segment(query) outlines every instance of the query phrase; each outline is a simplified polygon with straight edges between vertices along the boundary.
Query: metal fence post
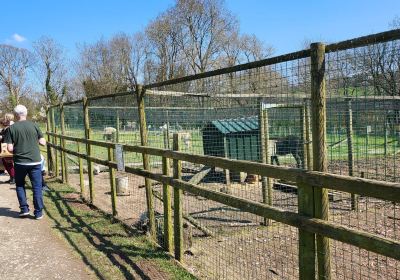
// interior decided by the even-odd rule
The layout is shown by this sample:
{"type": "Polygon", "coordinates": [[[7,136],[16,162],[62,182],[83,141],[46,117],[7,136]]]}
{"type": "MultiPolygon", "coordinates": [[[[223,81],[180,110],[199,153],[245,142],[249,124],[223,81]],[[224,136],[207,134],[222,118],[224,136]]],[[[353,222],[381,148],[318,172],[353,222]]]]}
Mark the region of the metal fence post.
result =
{"type": "MultiPolygon", "coordinates": [[[[325,80],[325,45],[321,43],[314,43],[310,45],[311,51],[311,104],[313,156],[313,171],[327,172],[326,124],[326,103],[325,80]]],[[[318,278],[326,280],[331,279],[330,248],[329,239],[321,235],[317,235],[318,278]]],[[[329,216],[329,209],[328,190],[324,188],[314,188],[314,214],[316,218],[328,220],[329,216]]]]}
{"type": "MultiPolygon", "coordinates": [[[[83,99],[84,123],[85,127],[85,138],[89,140],[91,137],[90,127],[89,110],[89,102],[88,100],[85,96],[83,99]]],[[[93,204],[94,202],[94,186],[93,169],[93,165],[92,161],[89,159],[87,160],[87,164],[89,183],[90,203],[93,204]]],[[[90,144],[86,144],[86,151],[89,158],[92,154],[92,148],[90,144]]]]}
{"type": "MultiPolygon", "coordinates": [[[[346,121],[347,142],[348,150],[348,175],[350,176],[354,176],[354,168],[353,147],[353,128],[352,107],[352,102],[350,98],[347,102],[346,121]]],[[[351,194],[351,209],[353,210],[357,210],[358,208],[358,202],[357,204],[358,196],[355,194],[351,194]]]]}
{"type": "Polygon", "coordinates": [[[115,142],[118,143],[119,143],[120,139],[120,114],[118,109],[117,108],[116,115],[116,133],[115,142]]]}
{"type": "MultiPolygon", "coordinates": [[[[136,90],[138,106],[139,120],[140,128],[141,146],[147,146],[148,142],[148,136],[146,120],[145,111],[144,97],[145,91],[140,84],[138,85],[136,90]]],[[[151,179],[145,178],[146,197],[148,213],[149,223],[149,229],[150,235],[154,240],[156,235],[155,224],[155,216],[154,209],[153,194],[152,190],[151,179]]],[[[150,166],[149,155],[145,153],[142,154],[143,160],[143,169],[150,171],[150,166]]]]}
{"type": "MultiPolygon", "coordinates": [[[[269,130],[268,117],[268,113],[267,109],[264,109],[261,101],[259,104],[259,129],[260,135],[259,133],[260,139],[260,150],[262,163],[270,164],[270,156],[269,149],[270,151],[269,142],[269,130]]],[[[262,177],[262,195],[263,203],[270,205],[272,205],[272,179],[268,177],[262,177]]],[[[264,225],[268,225],[272,222],[268,219],[264,217],[264,225]]]]}
{"type": "MultiPolygon", "coordinates": [[[[182,190],[175,187],[174,190],[174,235],[175,255],[175,259],[182,263],[183,257],[183,220],[182,197],[182,190]]],[[[181,161],[177,160],[173,160],[173,170],[174,172],[173,177],[176,179],[181,179],[182,172],[181,167],[181,161]]],[[[174,132],[173,137],[173,151],[179,151],[179,134],[174,132]]]]}
{"type": "Polygon", "coordinates": [[[299,110],[300,118],[300,140],[302,144],[301,146],[302,152],[300,156],[301,158],[301,167],[302,169],[306,169],[308,162],[306,144],[306,130],[307,132],[306,125],[306,113],[305,104],[302,105],[299,110]]]}
{"type": "Polygon", "coordinates": [[[388,154],[388,136],[389,130],[388,126],[389,126],[386,120],[385,119],[384,128],[384,155],[387,156],[388,154]]]}
{"type": "Polygon", "coordinates": [[[311,137],[310,118],[310,112],[309,103],[308,99],[304,99],[304,104],[305,130],[305,141],[306,143],[305,148],[305,152],[306,156],[305,156],[307,163],[306,168],[307,166],[307,170],[312,170],[312,156],[311,141],[311,137]]]}

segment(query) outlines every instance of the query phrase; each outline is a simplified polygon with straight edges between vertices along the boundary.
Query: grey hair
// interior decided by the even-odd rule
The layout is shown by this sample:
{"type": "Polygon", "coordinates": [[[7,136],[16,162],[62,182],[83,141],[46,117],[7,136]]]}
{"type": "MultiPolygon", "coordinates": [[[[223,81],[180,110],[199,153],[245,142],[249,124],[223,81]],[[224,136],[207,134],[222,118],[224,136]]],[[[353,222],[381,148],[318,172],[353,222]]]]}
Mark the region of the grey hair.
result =
{"type": "Polygon", "coordinates": [[[28,111],[26,107],[23,105],[17,105],[14,109],[14,113],[19,116],[27,116],[28,111]]]}

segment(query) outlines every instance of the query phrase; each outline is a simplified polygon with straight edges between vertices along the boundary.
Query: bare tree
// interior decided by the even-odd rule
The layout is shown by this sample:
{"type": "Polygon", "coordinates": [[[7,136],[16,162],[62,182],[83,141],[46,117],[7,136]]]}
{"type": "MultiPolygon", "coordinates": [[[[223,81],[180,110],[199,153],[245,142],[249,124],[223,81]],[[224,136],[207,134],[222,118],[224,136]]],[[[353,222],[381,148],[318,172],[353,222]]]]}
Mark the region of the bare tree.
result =
{"type": "Polygon", "coordinates": [[[246,63],[263,59],[270,57],[274,53],[274,49],[272,46],[266,45],[261,41],[254,35],[247,35],[249,34],[240,35],[237,30],[229,34],[222,35],[223,44],[221,46],[221,67],[232,66],[239,64],[246,63]]]}
{"type": "MultiPolygon", "coordinates": [[[[239,64],[246,63],[267,58],[273,54],[274,50],[271,46],[265,46],[255,35],[239,35],[237,31],[230,35],[231,36],[225,38],[225,42],[222,47],[223,53],[224,54],[221,58],[222,62],[222,66],[233,66],[239,64]]],[[[260,89],[270,85],[277,76],[282,77],[273,72],[268,66],[263,68],[251,69],[237,73],[229,73],[228,75],[229,79],[223,90],[226,93],[238,94],[239,93],[251,93],[256,94],[261,93],[260,89]]]]}
{"type": "Polygon", "coordinates": [[[148,82],[161,81],[171,79],[179,76],[183,76],[186,74],[186,70],[182,62],[183,58],[180,52],[182,47],[179,45],[180,27],[174,16],[174,10],[169,10],[159,16],[146,27],[146,34],[149,44],[149,51],[146,64],[147,66],[148,82]],[[153,76],[150,75],[154,72],[153,76]]]}
{"type": "Polygon", "coordinates": [[[67,77],[65,81],[65,91],[63,97],[63,101],[66,102],[77,100],[83,98],[85,95],[85,91],[84,87],[82,83],[82,79],[77,75],[76,76],[75,73],[67,77]]]}
{"type": "Polygon", "coordinates": [[[116,60],[116,55],[113,51],[110,42],[102,38],[95,43],[90,45],[86,44],[80,47],[80,51],[79,60],[77,64],[77,71],[83,85],[83,87],[87,96],[91,96],[114,93],[117,92],[126,91],[128,87],[125,76],[123,73],[123,67],[119,64],[119,60],[116,60]]]}
{"type": "Polygon", "coordinates": [[[241,63],[255,61],[267,58],[271,56],[274,52],[275,51],[273,47],[269,45],[266,45],[255,36],[254,34],[250,35],[245,34],[241,36],[240,48],[242,51],[244,58],[245,59],[239,62],[241,63]]]}
{"type": "Polygon", "coordinates": [[[25,82],[26,82],[26,76],[27,70],[31,67],[34,62],[33,56],[28,50],[8,45],[0,45],[0,89],[2,89],[7,97],[9,106],[12,107],[16,106],[19,103],[21,96],[25,94],[27,90],[25,82]]]}
{"type": "Polygon", "coordinates": [[[144,69],[148,52],[147,47],[148,42],[144,34],[139,32],[131,36],[124,33],[120,33],[113,36],[110,40],[100,39],[95,43],[90,45],[86,44],[80,47],[80,56],[77,65],[77,71],[83,85],[84,90],[87,96],[113,93],[136,89],[138,83],[144,80],[144,69]]]}
{"type": "MultiPolygon", "coordinates": [[[[94,44],[84,46],[80,48],[80,57],[78,65],[79,73],[87,95],[116,92],[125,89],[134,90],[140,81],[147,83],[172,79],[190,74],[202,73],[206,71],[221,67],[263,58],[269,56],[273,51],[271,47],[266,46],[253,35],[239,35],[238,21],[225,9],[223,0],[177,0],[175,5],[160,15],[146,27],[145,32],[130,36],[123,33],[116,35],[109,40],[102,39],[94,44]]],[[[204,84],[202,80],[191,83],[180,85],[180,91],[190,91],[190,87],[195,87],[199,91],[206,91],[211,84],[204,84]]]]}
{"type": "Polygon", "coordinates": [[[34,50],[38,63],[35,65],[41,82],[45,90],[45,99],[47,104],[56,104],[63,100],[67,88],[66,81],[67,77],[66,62],[64,50],[55,40],[49,37],[42,37],[33,43],[34,50]]]}
{"type": "MultiPolygon", "coordinates": [[[[400,44],[398,40],[382,43],[372,44],[359,51],[359,55],[364,57],[364,59],[360,60],[359,67],[363,68],[365,77],[369,77],[369,82],[377,94],[381,95],[396,96],[400,96],[400,44]]],[[[395,29],[400,28],[400,18],[396,17],[389,25],[390,28],[395,29]]]]}
{"type": "Polygon", "coordinates": [[[147,42],[146,38],[143,33],[139,32],[132,36],[122,33],[116,35],[112,37],[109,43],[114,62],[114,71],[121,74],[120,75],[122,79],[121,82],[127,84],[129,90],[135,90],[138,84],[143,78],[143,74],[144,62],[147,55],[147,42]]]}
{"type": "Polygon", "coordinates": [[[222,54],[222,48],[227,38],[233,36],[237,30],[238,23],[236,18],[230,12],[225,9],[223,0],[178,0],[176,5],[172,11],[173,18],[177,19],[177,25],[180,26],[180,33],[178,38],[178,42],[189,64],[192,73],[201,73],[209,70],[214,69],[222,54]]]}
{"type": "Polygon", "coordinates": [[[189,74],[195,74],[226,66],[230,66],[240,63],[263,58],[268,56],[274,51],[270,46],[265,47],[262,42],[253,35],[239,35],[239,29],[238,20],[225,9],[224,0],[177,0],[174,6],[160,15],[147,26],[145,33],[149,42],[149,55],[146,60],[146,82],[166,80],[189,74]]]}

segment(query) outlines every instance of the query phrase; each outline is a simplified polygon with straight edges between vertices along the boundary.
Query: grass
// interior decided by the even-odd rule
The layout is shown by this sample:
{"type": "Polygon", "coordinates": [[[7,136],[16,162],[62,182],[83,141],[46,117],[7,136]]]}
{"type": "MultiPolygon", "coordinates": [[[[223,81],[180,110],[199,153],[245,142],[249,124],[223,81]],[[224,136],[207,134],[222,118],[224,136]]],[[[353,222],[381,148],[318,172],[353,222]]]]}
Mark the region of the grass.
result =
{"type": "MultiPolygon", "coordinates": [[[[382,157],[384,154],[384,137],[372,135],[367,138],[365,135],[353,135],[353,152],[355,157],[360,158],[367,158],[382,157]]],[[[346,160],[348,155],[348,151],[347,142],[344,142],[339,145],[332,147],[328,147],[328,154],[331,159],[346,160]]],[[[387,151],[388,155],[392,154],[398,151],[397,143],[396,138],[392,137],[388,137],[387,151]]],[[[327,138],[328,143],[336,143],[347,138],[345,135],[337,136],[332,135],[328,135],[327,138]]]]}
{"type": "MultiPolygon", "coordinates": [[[[353,150],[354,158],[359,159],[370,159],[384,157],[384,136],[371,134],[367,139],[365,135],[353,134],[353,150]]],[[[348,149],[346,141],[332,147],[331,144],[337,143],[347,138],[345,134],[327,134],[327,151],[329,161],[336,160],[347,160],[348,156],[348,149]]],[[[181,151],[196,154],[203,154],[203,144],[201,131],[195,129],[190,131],[191,137],[189,148],[181,142],[181,151]]],[[[140,135],[138,131],[121,131],[119,137],[121,143],[131,144],[136,145],[140,144],[140,135]]],[[[152,147],[157,147],[164,148],[164,137],[162,131],[149,131],[148,138],[148,145],[152,147]]],[[[396,139],[391,134],[388,138],[387,153],[387,157],[398,152],[399,148],[396,139]]],[[[142,155],[137,153],[125,153],[125,159],[126,163],[142,163],[142,155]]],[[[96,146],[92,146],[92,155],[102,159],[107,159],[107,152],[106,148],[96,146]]],[[[103,140],[103,130],[92,130],[92,140],[103,140]]],[[[67,134],[72,136],[83,137],[83,131],[78,129],[69,129],[67,134]]],[[[77,148],[76,143],[67,141],[67,148],[76,152],[77,148]]],[[[282,158],[282,163],[293,162],[291,156],[282,158]]],[[[85,146],[81,144],[81,152],[85,153],[85,146]]],[[[172,147],[172,139],[170,139],[170,147],[172,147]]],[[[70,164],[76,165],[71,162],[70,164]]]]}
{"type": "Polygon", "coordinates": [[[81,201],[78,194],[71,187],[61,184],[56,181],[49,181],[49,185],[52,191],[45,194],[46,214],[60,237],[66,241],[81,258],[98,279],[134,279],[138,278],[147,279],[197,279],[173,261],[169,255],[149,241],[148,237],[119,222],[113,221],[112,217],[88,206],[81,201]]]}
{"type": "MultiPolygon", "coordinates": [[[[191,146],[187,147],[183,144],[181,144],[181,151],[186,152],[190,152],[196,154],[203,154],[202,135],[196,130],[191,131],[191,132],[191,146]]],[[[136,145],[140,145],[140,135],[139,131],[121,131],[119,135],[119,143],[129,144],[136,145]]],[[[148,136],[148,146],[155,147],[164,148],[164,137],[162,132],[158,131],[149,131],[148,136]]],[[[92,155],[99,158],[107,159],[107,149],[103,147],[96,146],[92,146],[92,155]]],[[[126,155],[126,159],[131,163],[142,163],[142,155],[137,153],[130,153],[126,155]]],[[[104,141],[103,136],[103,131],[93,130],[91,136],[92,140],[104,141]]],[[[82,130],[72,129],[67,131],[67,135],[75,137],[80,137],[84,138],[82,130]]],[[[67,140],[66,148],[73,151],[77,151],[77,144],[67,140]]],[[[84,144],[80,144],[81,151],[84,153],[86,148],[84,144]]],[[[170,147],[172,147],[172,138],[170,138],[170,147]]]]}

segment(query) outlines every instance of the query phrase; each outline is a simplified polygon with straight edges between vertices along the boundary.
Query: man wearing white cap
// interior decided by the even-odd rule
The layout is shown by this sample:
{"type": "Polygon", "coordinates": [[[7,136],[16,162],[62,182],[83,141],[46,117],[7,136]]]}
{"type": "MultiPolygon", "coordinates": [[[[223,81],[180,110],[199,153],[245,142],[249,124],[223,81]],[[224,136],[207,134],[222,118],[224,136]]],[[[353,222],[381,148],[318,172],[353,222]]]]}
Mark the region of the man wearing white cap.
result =
{"type": "Polygon", "coordinates": [[[27,202],[25,187],[25,178],[28,174],[32,185],[33,194],[34,214],[36,219],[42,219],[43,215],[42,177],[40,150],[38,144],[45,146],[46,142],[42,133],[36,124],[27,120],[27,108],[22,105],[17,105],[14,109],[14,114],[17,120],[9,129],[4,138],[4,142],[7,143],[7,147],[8,151],[13,153],[16,189],[18,199],[20,206],[20,217],[24,217],[29,216],[29,206],[27,202]]]}

